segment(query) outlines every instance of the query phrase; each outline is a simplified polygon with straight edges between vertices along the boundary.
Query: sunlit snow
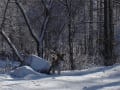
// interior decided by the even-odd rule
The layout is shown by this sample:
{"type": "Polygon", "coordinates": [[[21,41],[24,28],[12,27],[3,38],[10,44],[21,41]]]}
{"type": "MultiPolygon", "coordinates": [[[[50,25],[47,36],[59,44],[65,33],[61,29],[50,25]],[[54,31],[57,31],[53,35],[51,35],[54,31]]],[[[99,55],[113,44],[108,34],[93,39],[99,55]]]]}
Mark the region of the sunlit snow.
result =
{"type": "Polygon", "coordinates": [[[61,75],[49,75],[39,74],[39,75],[35,73],[36,74],[34,74],[32,69],[27,67],[27,69],[30,69],[29,72],[32,70],[32,77],[30,73],[28,75],[21,77],[12,77],[8,74],[0,74],[0,90],[120,90],[120,65],[113,65],[115,66],[105,67],[100,67],[89,69],[78,71],[80,70],[70,71],[63,71],[61,75]]]}

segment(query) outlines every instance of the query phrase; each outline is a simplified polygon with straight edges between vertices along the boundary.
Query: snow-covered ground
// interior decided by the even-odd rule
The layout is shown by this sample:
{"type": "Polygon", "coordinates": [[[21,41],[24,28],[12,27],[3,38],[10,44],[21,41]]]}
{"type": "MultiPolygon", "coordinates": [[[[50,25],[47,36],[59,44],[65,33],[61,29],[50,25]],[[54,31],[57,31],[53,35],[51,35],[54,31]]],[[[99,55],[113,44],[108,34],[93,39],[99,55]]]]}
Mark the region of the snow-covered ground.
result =
{"type": "MultiPolygon", "coordinates": [[[[113,65],[115,66],[107,67],[101,67],[89,69],[84,70],[80,71],[65,71],[60,75],[53,75],[35,74],[34,76],[34,73],[30,74],[29,72],[28,76],[26,73],[26,76],[19,78],[18,77],[14,78],[9,75],[5,74],[0,74],[0,90],[120,90],[120,65],[113,65]]],[[[26,68],[30,70],[32,69],[27,67],[24,67],[24,69],[26,68]]],[[[33,73],[33,70],[32,71],[33,73]]]]}

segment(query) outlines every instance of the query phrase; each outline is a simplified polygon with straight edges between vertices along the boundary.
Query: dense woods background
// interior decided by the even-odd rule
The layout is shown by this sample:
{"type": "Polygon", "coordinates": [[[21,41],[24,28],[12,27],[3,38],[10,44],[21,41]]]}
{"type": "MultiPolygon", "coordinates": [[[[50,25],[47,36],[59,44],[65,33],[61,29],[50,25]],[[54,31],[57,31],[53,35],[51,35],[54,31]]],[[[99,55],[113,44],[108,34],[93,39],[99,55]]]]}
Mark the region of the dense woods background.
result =
{"type": "Polygon", "coordinates": [[[20,61],[24,60],[27,55],[33,54],[37,55],[51,61],[51,54],[53,51],[65,54],[64,58],[65,62],[64,65],[64,69],[81,69],[95,66],[104,65],[112,65],[116,63],[120,63],[120,35],[120,0],[0,0],[0,33],[1,31],[0,38],[0,58],[3,59],[9,58],[11,60],[16,60],[20,61]]]}

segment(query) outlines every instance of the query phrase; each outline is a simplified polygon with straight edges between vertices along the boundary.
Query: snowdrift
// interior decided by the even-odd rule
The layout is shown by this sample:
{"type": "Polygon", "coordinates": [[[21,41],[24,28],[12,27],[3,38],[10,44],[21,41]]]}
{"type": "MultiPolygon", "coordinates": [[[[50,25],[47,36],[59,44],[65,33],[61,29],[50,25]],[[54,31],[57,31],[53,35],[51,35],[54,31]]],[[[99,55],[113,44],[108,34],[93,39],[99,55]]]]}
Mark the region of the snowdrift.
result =
{"type": "Polygon", "coordinates": [[[25,61],[25,65],[28,65],[29,66],[36,71],[42,73],[47,73],[48,72],[50,67],[50,63],[46,60],[37,56],[33,55],[29,56],[28,57],[25,61]]]}
{"type": "Polygon", "coordinates": [[[34,75],[34,77],[39,76],[39,77],[46,76],[45,74],[41,74],[33,70],[31,67],[27,66],[24,66],[17,68],[14,70],[10,72],[10,74],[12,77],[23,78],[27,77],[25,78],[29,77],[33,77],[34,75]]]}

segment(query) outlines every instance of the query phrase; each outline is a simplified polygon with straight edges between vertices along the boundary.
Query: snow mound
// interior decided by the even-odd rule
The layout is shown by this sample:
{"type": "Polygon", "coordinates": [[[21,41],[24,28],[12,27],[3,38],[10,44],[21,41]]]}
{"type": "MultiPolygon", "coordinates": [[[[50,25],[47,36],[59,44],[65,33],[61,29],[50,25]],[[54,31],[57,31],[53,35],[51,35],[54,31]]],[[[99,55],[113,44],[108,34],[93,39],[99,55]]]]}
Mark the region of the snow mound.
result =
{"type": "Polygon", "coordinates": [[[25,64],[29,66],[36,71],[41,73],[45,73],[49,71],[50,65],[50,63],[46,60],[37,56],[33,55],[29,56],[28,57],[25,61],[25,64]]]}
{"type": "Polygon", "coordinates": [[[23,78],[27,76],[40,76],[44,74],[41,74],[33,70],[31,67],[27,66],[23,66],[18,68],[17,68],[14,70],[10,72],[12,73],[10,73],[12,77],[18,77],[23,78]]]}
{"type": "Polygon", "coordinates": [[[0,74],[0,78],[1,82],[3,80],[9,80],[13,78],[8,74],[0,74]]]}

